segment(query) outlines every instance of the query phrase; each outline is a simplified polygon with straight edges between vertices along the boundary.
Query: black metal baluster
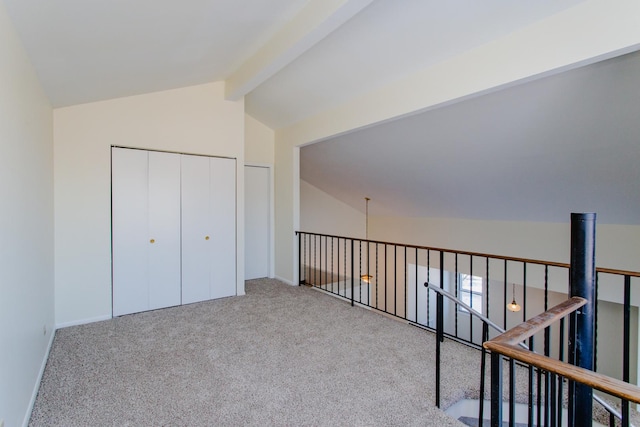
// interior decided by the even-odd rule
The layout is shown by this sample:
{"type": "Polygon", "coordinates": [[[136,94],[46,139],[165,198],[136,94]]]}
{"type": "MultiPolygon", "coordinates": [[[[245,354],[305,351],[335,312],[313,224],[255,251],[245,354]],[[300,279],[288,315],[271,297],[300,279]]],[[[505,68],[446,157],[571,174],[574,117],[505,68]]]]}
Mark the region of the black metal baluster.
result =
{"type": "MultiPolygon", "coordinates": [[[[344,291],[344,295],[343,295],[346,299],[347,279],[347,240],[345,237],[344,242],[344,291]]],[[[339,296],[340,294],[340,289],[338,292],[339,296]]]]}
{"type": "MultiPolygon", "coordinates": [[[[473,309],[473,281],[474,283],[473,276],[473,255],[470,255],[469,259],[470,269],[470,291],[469,306],[473,309]]],[[[469,342],[473,344],[473,315],[469,312],[469,342]]]]}
{"type": "Polygon", "coordinates": [[[331,240],[331,293],[335,293],[334,289],[333,291],[333,286],[336,280],[334,276],[333,264],[335,255],[334,256],[333,248],[336,239],[332,237],[331,240]]]}
{"type": "MultiPolygon", "coordinates": [[[[459,298],[459,284],[458,261],[458,253],[455,253],[455,287],[454,291],[456,299],[457,298],[459,298]]],[[[458,305],[456,302],[455,307],[455,312],[454,316],[455,324],[455,337],[457,338],[459,337],[458,330],[458,305]]]]}
{"type": "Polygon", "coordinates": [[[371,297],[370,287],[370,283],[372,279],[372,277],[370,274],[370,256],[371,252],[370,247],[370,242],[371,241],[367,240],[367,270],[366,274],[369,281],[367,284],[367,306],[371,306],[370,295],[371,297]]]}
{"type": "Polygon", "coordinates": [[[362,284],[362,242],[363,241],[359,240],[359,271],[358,278],[359,276],[358,282],[360,291],[359,295],[359,299],[361,303],[361,300],[362,294],[361,290],[362,284]]]}
{"type": "MultiPolygon", "coordinates": [[[[437,306],[437,321],[441,326],[439,331],[439,335],[438,339],[442,342],[444,341],[444,332],[443,301],[443,295],[439,293],[436,300],[437,306]]],[[[440,283],[440,289],[444,289],[444,252],[440,250],[440,261],[439,265],[440,269],[439,279],[440,283]]]]}
{"type": "Polygon", "coordinates": [[[362,278],[362,242],[363,241],[359,240],[360,244],[360,263],[359,261],[360,267],[360,273],[358,281],[359,289],[359,303],[362,303],[362,287],[363,283],[362,278]]]}
{"type": "Polygon", "coordinates": [[[325,236],[325,252],[324,257],[325,263],[325,267],[324,271],[325,275],[325,290],[327,290],[328,286],[328,236],[325,236]]]}
{"type": "MultiPolygon", "coordinates": [[[[486,366],[486,350],[483,345],[481,348],[481,366],[480,383],[479,406],[478,425],[483,425],[484,413],[485,386],[486,366]]],[[[483,342],[488,340],[488,324],[485,322],[483,322],[483,342]]]]}
{"type": "Polygon", "coordinates": [[[526,312],[527,306],[527,272],[526,274],[527,268],[527,264],[525,261],[523,264],[523,289],[522,310],[522,318],[523,322],[527,320],[526,312]]]}
{"type": "Polygon", "coordinates": [[[515,375],[516,375],[515,368],[515,361],[512,357],[509,360],[509,427],[515,427],[515,410],[516,390],[515,386],[516,382],[515,375]]]}
{"type": "MultiPolygon", "coordinates": [[[[529,365],[529,369],[528,382],[529,380],[528,389],[528,427],[534,427],[534,371],[533,366],[529,365]]],[[[534,352],[534,337],[529,337],[529,347],[530,351],[534,352]]]]}
{"type": "Polygon", "coordinates": [[[503,407],[502,403],[503,397],[502,374],[503,367],[502,362],[503,357],[499,353],[493,352],[491,354],[491,427],[503,427],[503,407]]]}
{"type": "MultiPolygon", "coordinates": [[[[430,328],[430,293],[431,292],[427,291],[426,296],[426,326],[430,328]]],[[[430,250],[427,249],[427,282],[431,284],[430,275],[430,250]]]]}
{"type": "Polygon", "coordinates": [[[318,245],[319,243],[317,255],[318,261],[318,282],[321,289],[323,288],[323,284],[322,273],[323,275],[322,266],[322,235],[318,236],[318,245]]]}
{"type": "MultiPolygon", "coordinates": [[[[485,295],[485,309],[486,307],[485,315],[488,319],[489,317],[489,305],[490,295],[489,290],[490,288],[489,283],[490,285],[489,264],[489,257],[486,257],[486,267],[485,272],[486,270],[485,287],[486,292],[485,295]]],[[[484,340],[488,340],[488,334],[486,339],[485,337],[484,340]]]]}
{"type": "MultiPolygon", "coordinates": [[[[545,387],[544,396],[544,426],[548,427],[550,423],[549,415],[550,413],[550,395],[551,391],[550,382],[550,375],[548,371],[544,371],[544,383],[545,387]]],[[[550,327],[546,327],[544,333],[544,355],[548,357],[550,354],[550,338],[551,340],[550,334],[551,332],[550,327]]],[[[548,309],[548,266],[545,266],[545,281],[544,304],[544,311],[546,312],[548,309]]]]}
{"type": "Polygon", "coordinates": [[[355,279],[354,274],[355,273],[354,268],[355,268],[354,263],[354,241],[355,240],[351,239],[351,306],[354,306],[354,284],[355,279]]]}
{"type": "Polygon", "coordinates": [[[387,244],[385,244],[384,247],[384,264],[385,268],[384,285],[384,313],[388,313],[387,309],[388,295],[388,285],[387,281],[388,275],[388,265],[387,244]]]}
{"type": "Polygon", "coordinates": [[[378,297],[379,267],[378,269],[379,263],[378,257],[379,257],[378,243],[375,244],[376,261],[375,265],[376,265],[375,269],[376,273],[375,294],[376,308],[379,309],[378,297]]]}
{"type": "MultiPolygon", "coordinates": [[[[630,371],[630,275],[624,275],[624,310],[623,343],[623,381],[629,383],[630,371]]],[[[622,427],[629,427],[629,400],[623,398],[622,403],[622,427]]]]}
{"type": "Polygon", "coordinates": [[[557,389],[557,377],[561,378],[560,376],[556,376],[556,374],[552,373],[550,375],[550,386],[551,400],[550,398],[551,405],[549,417],[551,422],[551,427],[556,427],[556,422],[558,413],[561,413],[561,407],[562,406],[558,407],[557,402],[557,396],[558,398],[557,389]]]}
{"type": "Polygon", "coordinates": [[[505,258],[504,263],[504,267],[503,271],[504,275],[503,298],[503,329],[507,331],[507,275],[507,261],[505,258]]]}
{"type": "MultiPolygon", "coordinates": [[[[563,378],[559,376],[557,395],[557,406],[559,409],[557,416],[557,426],[560,427],[562,426],[562,419],[563,397],[563,378]]],[[[565,324],[565,319],[561,318],[559,324],[559,353],[558,360],[563,362],[564,358],[564,348],[565,342],[564,338],[565,324]]]]}
{"type": "Polygon", "coordinates": [[[397,245],[394,245],[394,313],[392,314],[397,315],[397,245]]]}
{"type": "Polygon", "coordinates": [[[302,283],[302,246],[302,234],[298,232],[296,232],[296,234],[298,238],[298,285],[300,286],[302,283]]]}
{"type": "Polygon", "coordinates": [[[305,272],[304,273],[304,283],[307,284],[308,270],[308,261],[306,256],[307,254],[307,235],[305,232],[304,237],[303,252],[304,250],[303,263],[305,272]]]}
{"type": "Polygon", "coordinates": [[[404,318],[408,318],[407,308],[408,298],[408,273],[407,250],[407,246],[405,246],[404,249],[404,286],[404,318]]]}
{"type": "MultiPolygon", "coordinates": [[[[418,289],[419,283],[418,276],[419,270],[418,266],[419,254],[418,248],[415,248],[415,259],[416,263],[415,268],[415,319],[414,319],[417,324],[418,322],[418,289]]],[[[428,294],[428,289],[427,292],[428,294]]]]}
{"type": "MultiPolygon", "coordinates": [[[[532,365],[528,365],[528,398],[527,402],[528,406],[528,425],[531,426],[533,425],[533,385],[534,369],[532,365]]],[[[523,261],[523,287],[522,310],[522,314],[523,322],[527,320],[527,263],[523,261]]],[[[533,337],[530,337],[529,342],[529,347],[532,352],[533,350],[533,337]]]]}

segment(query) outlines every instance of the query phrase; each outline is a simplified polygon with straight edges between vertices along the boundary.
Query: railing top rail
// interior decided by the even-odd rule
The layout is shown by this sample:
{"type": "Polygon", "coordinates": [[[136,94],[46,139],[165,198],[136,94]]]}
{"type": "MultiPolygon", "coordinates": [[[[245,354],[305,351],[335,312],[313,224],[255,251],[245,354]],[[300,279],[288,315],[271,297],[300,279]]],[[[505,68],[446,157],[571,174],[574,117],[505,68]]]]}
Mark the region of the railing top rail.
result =
{"type": "Polygon", "coordinates": [[[516,326],[497,337],[491,341],[503,344],[514,345],[525,340],[530,337],[543,330],[548,326],[570,314],[589,302],[582,297],[572,297],[567,300],[540,314],[516,326]]]}
{"type": "Polygon", "coordinates": [[[614,396],[638,403],[640,403],[640,387],[582,368],[529,351],[521,349],[517,344],[553,323],[583,306],[587,302],[584,298],[574,297],[515,327],[490,341],[486,341],[483,345],[486,349],[564,377],[602,391],[614,396]]]}
{"type": "MultiPolygon", "coordinates": [[[[507,261],[520,262],[530,264],[544,265],[549,266],[569,269],[571,264],[549,261],[532,259],[528,258],[512,257],[471,251],[455,250],[444,248],[407,244],[403,243],[372,240],[354,237],[331,235],[319,233],[300,231],[296,231],[295,234],[303,234],[328,237],[331,238],[346,239],[377,244],[401,246],[414,249],[428,250],[438,252],[445,252],[478,257],[488,258],[507,261]]],[[[597,267],[595,272],[610,274],[622,275],[634,277],[640,277],[640,272],[607,268],[597,267]]]]}

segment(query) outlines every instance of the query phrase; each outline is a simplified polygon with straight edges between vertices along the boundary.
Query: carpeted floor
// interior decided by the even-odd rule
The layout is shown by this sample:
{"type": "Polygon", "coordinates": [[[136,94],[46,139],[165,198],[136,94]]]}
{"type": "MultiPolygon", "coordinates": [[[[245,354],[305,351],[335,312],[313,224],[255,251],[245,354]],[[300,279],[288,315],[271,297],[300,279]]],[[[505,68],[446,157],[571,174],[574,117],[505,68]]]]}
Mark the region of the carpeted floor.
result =
{"type": "MultiPolygon", "coordinates": [[[[439,425],[463,425],[434,407],[434,338],[432,334],[361,308],[353,308],[347,303],[307,287],[291,287],[275,280],[264,279],[246,282],[247,295],[120,317],[112,320],[57,330],[29,426],[117,426],[360,425],[439,425]]],[[[477,390],[480,359],[476,350],[445,340],[443,351],[443,407],[477,390]]]]}

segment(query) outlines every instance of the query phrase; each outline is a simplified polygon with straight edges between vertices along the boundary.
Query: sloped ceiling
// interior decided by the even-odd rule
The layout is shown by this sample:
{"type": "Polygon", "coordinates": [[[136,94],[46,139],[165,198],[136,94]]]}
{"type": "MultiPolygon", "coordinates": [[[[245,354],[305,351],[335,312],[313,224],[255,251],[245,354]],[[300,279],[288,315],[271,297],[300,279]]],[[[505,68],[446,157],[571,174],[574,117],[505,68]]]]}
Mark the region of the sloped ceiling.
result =
{"type": "Polygon", "coordinates": [[[364,196],[371,197],[370,213],[376,215],[568,222],[570,212],[598,212],[598,223],[640,224],[640,53],[633,53],[410,117],[383,124],[305,147],[301,151],[301,178],[359,210],[364,210],[364,196]]]}
{"type": "MultiPolygon", "coordinates": [[[[273,129],[289,128],[393,82],[519,32],[575,7],[605,5],[597,0],[189,0],[82,1],[78,0],[2,0],[54,107],[58,107],[224,80],[229,101],[244,99],[247,112],[273,129]]],[[[637,117],[640,109],[638,56],[631,55],[511,88],[348,134],[302,149],[302,178],[357,208],[363,208],[363,196],[371,196],[373,214],[510,220],[566,221],[569,211],[597,211],[602,222],[640,225],[640,208],[637,187],[640,136],[637,117]]]]}
{"type": "Polygon", "coordinates": [[[245,96],[247,112],[273,129],[291,124],[357,95],[502,36],[580,3],[585,0],[538,0],[534,1],[492,0],[335,0],[120,0],[98,1],[62,0],[3,0],[53,106],[59,107],[221,80],[241,80],[245,72],[259,76],[256,83],[234,93],[233,100],[245,96]],[[291,40],[291,44],[284,47],[279,37],[291,40]],[[265,63],[252,68],[257,62],[266,57],[265,63]]]}
{"type": "Polygon", "coordinates": [[[81,0],[3,0],[44,87],[54,107],[59,107],[224,80],[252,55],[283,25],[292,19],[307,4],[309,0],[132,0],[85,1],[81,0]]]}
{"type": "Polygon", "coordinates": [[[246,99],[247,112],[273,128],[287,126],[339,104],[347,100],[499,38],[537,21],[582,2],[582,0],[548,0],[526,1],[484,0],[480,2],[473,0],[377,0],[284,68],[249,94],[246,99]]]}

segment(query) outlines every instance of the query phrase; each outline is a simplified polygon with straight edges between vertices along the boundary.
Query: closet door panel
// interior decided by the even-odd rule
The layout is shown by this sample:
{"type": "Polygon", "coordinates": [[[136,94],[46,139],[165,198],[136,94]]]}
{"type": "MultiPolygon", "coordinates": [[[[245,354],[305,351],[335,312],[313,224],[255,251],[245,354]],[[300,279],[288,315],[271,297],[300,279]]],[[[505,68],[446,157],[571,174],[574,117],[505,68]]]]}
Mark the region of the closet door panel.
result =
{"type": "Polygon", "coordinates": [[[148,200],[147,196],[148,182],[148,155],[147,151],[112,148],[112,204],[113,292],[113,315],[117,316],[147,310],[149,305],[148,297],[149,293],[148,285],[149,281],[148,256],[149,243],[148,238],[148,200]]]}
{"type": "Polygon", "coordinates": [[[218,298],[236,295],[236,163],[234,159],[210,158],[210,193],[211,207],[210,228],[212,233],[210,243],[211,247],[210,298],[218,298]]]}
{"type": "Polygon", "coordinates": [[[180,179],[180,155],[171,153],[149,152],[149,186],[148,190],[149,210],[149,277],[149,309],[154,309],[178,305],[181,303],[181,237],[180,230],[181,226],[180,215],[181,192],[180,179]]]}
{"type": "Polygon", "coordinates": [[[185,304],[210,299],[210,287],[211,233],[209,220],[211,213],[209,179],[209,157],[182,155],[181,159],[182,163],[182,273],[182,303],[185,304]]]}

